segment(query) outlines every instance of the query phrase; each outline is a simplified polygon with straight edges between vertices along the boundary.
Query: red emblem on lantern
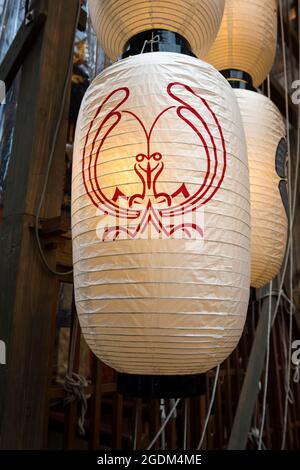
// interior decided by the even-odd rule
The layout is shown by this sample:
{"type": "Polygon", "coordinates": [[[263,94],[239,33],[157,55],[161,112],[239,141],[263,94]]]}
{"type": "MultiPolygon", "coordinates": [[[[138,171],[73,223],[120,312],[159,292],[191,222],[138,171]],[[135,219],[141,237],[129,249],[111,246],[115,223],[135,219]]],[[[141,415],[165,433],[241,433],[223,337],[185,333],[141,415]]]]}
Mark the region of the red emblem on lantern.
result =
{"type": "Polygon", "coordinates": [[[141,234],[145,233],[150,224],[158,234],[167,237],[171,237],[179,231],[190,239],[194,231],[203,236],[202,228],[193,222],[186,222],[181,219],[184,214],[195,212],[199,207],[208,203],[214,196],[221,186],[226,170],[226,148],[222,129],[217,117],[205,99],[198,95],[188,86],[174,81],[167,86],[167,94],[178,103],[163,109],[154,119],[150,129],[146,128],[141,118],[134,112],[123,108],[124,103],[130,98],[130,90],[126,87],[118,88],[109,94],[99,107],[90,123],[85,140],[82,163],[82,173],[85,190],[93,204],[104,214],[113,216],[117,222],[112,226],[106,228],[103,233],[103,241],[114,240],[120,237],[122,233],[131,238],[135,238],[141,234]],[[204,176],[192,190],[183,182],[179,184],[177,188],[169,193],[160,189],[160,181],[165,170],[164,154],[152,148],[152,139],[153,133],[161,117],[172,111],[188,126],[194,131],[198,143],[196,152],[204,150],[205,164],[204,176]],[[144,150],[136,154],[133,169],[139,181],[139,190],[130,194],[116,184],[113,195],[109,197],[100,183],[99,167],[104,144],[125,115],[135,120],[142,131],[145,139],[144,150]],[[193,107],[183,98],[182,91],[194,97],[193,102],[199,102],[199,107],[193,107]],[[214,129],[213,133],[203,115],[209,113],[214,129]],[[95,129],[95,124],[99,119],[101,112],[105,115],[95,129]],[[111,109],[106,115],[103,111],[106,105],[110,105],[111,109]],[[216,139],[220,140],[219,146],[221,150],[217,148],[216,139]],[[111,105],[116,99],[118,104],[111,105]],[[134,222],[130,227],[130,220],[134,222]],[[202,106],[205,112],[201,113],[202,106]],[[177,94],[178,90],[182,92],[177,94]]]}

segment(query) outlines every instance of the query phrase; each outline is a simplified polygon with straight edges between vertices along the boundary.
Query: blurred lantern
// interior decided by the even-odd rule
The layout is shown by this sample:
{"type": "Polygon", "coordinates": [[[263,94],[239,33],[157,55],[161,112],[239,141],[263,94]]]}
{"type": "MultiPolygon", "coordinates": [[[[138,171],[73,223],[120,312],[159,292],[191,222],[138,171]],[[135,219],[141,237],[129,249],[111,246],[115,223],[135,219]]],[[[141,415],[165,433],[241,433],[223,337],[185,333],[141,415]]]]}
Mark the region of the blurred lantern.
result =
{"type": "Polygon", "coordinates": [[[221,26],[216,40],[205,59],[217,68],[224,75],[235,90],[241,110],[247,143],[250,178],[251,206],[251,285],[257,288],[262,287],[278,274],[284,256],[287,234],[287,224],[286,209],[287,203],[285,175],[286,146],[284,122],[276,106],[267,98],[255,92],[254,86],[258,86],[264,81],[272,66],[275,53],[277,34],[277,0],[264,0],[248,2],[243,0],[227,0],[221,26]]]}
{"type": "Polygon", "coordinates": [[[138,55],[117,62],[99,75],[88,89],[82,103],[77,125],[74,149],[72,203],[72,223],[75,291],[78,315],[85,339],[95,354],[116,370],[132,374],[184,375],[204,372],[222,362],[236,346],[243,329],[248,301],[250,274],[250,260],[249,179],[245,140],[240,113],[233,91],[227,82],[213,67],[202,61],[184,54],[156,52],[138,55]]]}
{"type": "Polygon", "coordinates": [[[226,0],[224,14],[220,29],[217,38],[205,59],[220,71],[229,70],[233,70],[245,72],[251,76],[253,83],[255,87],[259,86],[264,80],[271,69],[274,60],[276,48],[277,26],[277,0],[253,0],[249,1],[243,0],[226,0]]]}
{"type": "Polygon", "coordinates": [[[175,32],[179,41],[183,38],[190,44],[193,51],[198,57],[202,57],[213,43],[220,25],[224,8],[225,0],[154,0],[126,0],[89,0],[89,9],[93,25],[100,43],[108,56],[114,60],[121,55],[135,36],[147,31],[164,30],[175,32]]]}
{"type": "Polygon", "coordinates": [[[277,275],[281,266],[286,246],[287,232],[287,218],[286,214],[287,198],[285,166],[286,154],[285,125],[279,111],[269,98],[255,92],[246,90],[235,90],[242,116],[247,141],[251,194],[251,224],[252,228],[251,237],[251,285],[257,288],[262,287],[277,275]]]}

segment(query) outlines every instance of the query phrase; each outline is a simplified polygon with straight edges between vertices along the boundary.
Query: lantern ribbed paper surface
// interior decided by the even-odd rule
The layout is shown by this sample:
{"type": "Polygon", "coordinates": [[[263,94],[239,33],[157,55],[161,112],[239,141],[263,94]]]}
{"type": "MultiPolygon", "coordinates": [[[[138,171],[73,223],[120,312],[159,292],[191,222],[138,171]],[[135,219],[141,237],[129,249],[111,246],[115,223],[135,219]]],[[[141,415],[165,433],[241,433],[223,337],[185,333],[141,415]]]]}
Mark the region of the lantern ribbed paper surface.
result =
{"type": "Polygon", "coordinates": [[[226,0],[225,8],[223,18],[219,32],[215,42],[204,60],[210,63],[219,70],[232,69],[240,70],[251,75],[255,87],[259,86],[264,80],[271,69],[275,56],[277,32],[277,4],[276,0],[226,0]]]}
{"type": "Polygon", "coordinates": [[[285,136],[285,126],[280,112],[270,99],[260,94],[246,90],[235,90],[242,116],[247,142],[250,179],[251,207],[251,225],[252,229],[251,242],[251,286],[258,288],[266,284],[277,275],[281,266],[285,251],[287,235],[287,219],[279,188],[280,178],[276,171],[276,152],[280,142],[285,136]]]}
{"type": "Polygon", "coordinates": [[[77,124],[73,164],[72,201],[72,228],[76,303],[81,326],[86,340],[95,354],[118,371],[137,374],[191,374],[208,370],[224,360],[236,346],[243,328],[247,308],[250,278],[249,179],[245,138],[237,102],[229,84],[212,66],[194,58],[174,53],[157,52],[139,55],[118,62],[107,69],[93,81],[83,100],[77,124]]]}
{"type": "Polygon", "coordinates": [[[179,33],[189,42],[195,54],[200,57],[205,53],[212,44],[217,34],[221,21],[224,9],[225,0],[142,0],[89,0],[90,13],[93,25],[100,43],[108,56],[114,60],[121,55],[128,40],[137,34],[147,30],[156,29],[165,29],[179,33]]]}

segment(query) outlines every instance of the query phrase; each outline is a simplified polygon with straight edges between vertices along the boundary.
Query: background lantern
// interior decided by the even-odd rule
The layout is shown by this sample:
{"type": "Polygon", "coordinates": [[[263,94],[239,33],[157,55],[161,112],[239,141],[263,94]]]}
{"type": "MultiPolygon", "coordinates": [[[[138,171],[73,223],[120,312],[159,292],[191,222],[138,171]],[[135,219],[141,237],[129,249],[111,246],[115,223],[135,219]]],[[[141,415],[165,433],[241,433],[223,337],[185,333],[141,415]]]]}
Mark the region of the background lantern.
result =
{"type": "Polygon", "coordinates": [[[262,287],[277,275],[281,266],[286,246],[287,232],[287,218],[284,203],[287,199],[284,178],[286,150],[285,139],[285,125],[279,111],[270,99],[260,94],[247,90],[235,90],[242,116],[247,142],[251,193],[251,285],[257,288],[262,287]]]}
{"type": "Polygon", "coordinates": [[[230,69],[234,69],[245,72],[251,76],[255,87],[259,86],[265,79],[271,69],[275,55],[277,31],[277,0],[271,0],[247,1],[245,0],[226,0],[225,8],[223,18],[220,29],[215,42],[204,60],[214,65],[216,69],[220,71],[230,69]]]}
{"type": "Polygon", "coordinates": [[[114,64],[97,77],[90,86],[83,100],[77,125],[74,151],[72,193],[72,229],[76,303],[83,334],[94,353],[116,370],[133,374],[183,375],[204,372],[222,362],[236,346],[243,328],[248,304],[250,265],[249,180],[245,141],[239,109],[232,89],[223,77],[210,65],[186,55],[156,52],[128,58],[114,64]]]}
{"type": "Polygon", "coordinates": [[[123,53],[127,42],[136,35],[148,30],[162,29],[178,33],[190,43],[193,51],[198,57],[202,57],[213,43],[220,25],[224,8],[225,0],[166,0],[154,1],[148,0],[144,1],[136,0],[89,0],[89,6],[92,22],[99,41],[107,55],[114,60],[123,53]]]}

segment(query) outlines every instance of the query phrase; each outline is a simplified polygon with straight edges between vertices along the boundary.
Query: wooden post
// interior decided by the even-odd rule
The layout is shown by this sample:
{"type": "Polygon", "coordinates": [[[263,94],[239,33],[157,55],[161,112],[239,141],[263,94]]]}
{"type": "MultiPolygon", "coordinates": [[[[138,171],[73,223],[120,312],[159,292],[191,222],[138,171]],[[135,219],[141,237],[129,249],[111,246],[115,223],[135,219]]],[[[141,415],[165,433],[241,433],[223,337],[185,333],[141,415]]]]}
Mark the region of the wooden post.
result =
{"type": "MultiPolygon", "coordinates": [[[[0,252],[2,257],[0,267],[0,336],[7,344],[7,367],[0,367],[0,449],[40,449],[45,447],[48,412],[49,371],[52,365],[52,352],[59,280],[45,269],[41,262],[34,234],[31,228],[44,182],[49,153],[54,134],[69,66],[71,50],[76,23],[78,4],[75,0],[36,0],[32,2],[34,12],[47,11],[47,19],[26,56],[23,63],[11,159],[6,184],[3,221],[0,227],[0,252]]],[[[47,198],[41,216],[46,219],[60,215],[63,186],[62,182],[63,176],[66,135],[66,112],[59,134],[48,185],[47,198]]],[[[49,263],[55,267],[55,250],[49,253],[49,263]]]]}
{"type": "MultiPolygon", "coordinates": [[[[237,409],[234,420],[228,447],[229,450],[242,450],[246,448],[254,408],[259,390],[259,382],[264,367],[267,344],[268,319],[269,303],[268,296],[263,300],[263,304],[250,355],[245,377],[240,395],[237,409]]],[[[271,296],[271,319],[273,319],[277,297],[271,296]]],[[[263,291],[267,296],[268,289],[263,291]]]]}

